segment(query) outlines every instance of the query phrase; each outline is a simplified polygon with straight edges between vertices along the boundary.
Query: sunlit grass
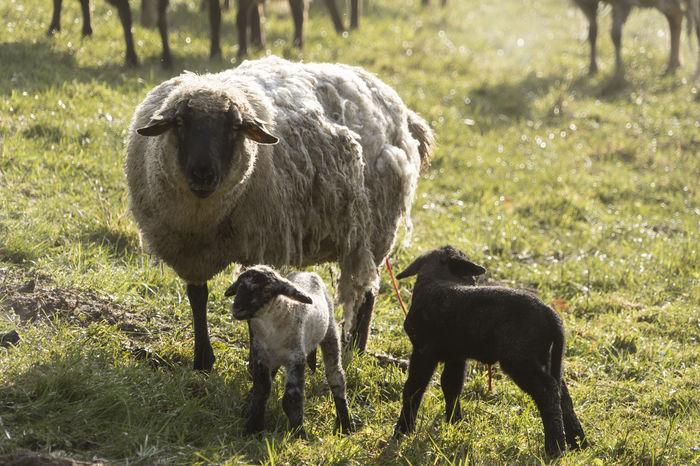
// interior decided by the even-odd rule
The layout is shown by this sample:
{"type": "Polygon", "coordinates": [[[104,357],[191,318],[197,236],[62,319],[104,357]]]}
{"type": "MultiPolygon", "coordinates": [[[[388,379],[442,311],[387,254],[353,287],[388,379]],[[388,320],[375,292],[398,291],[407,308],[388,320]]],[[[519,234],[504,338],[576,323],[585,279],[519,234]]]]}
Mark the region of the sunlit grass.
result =
{"type": "MultiPolygon", "coordinates": [[[[614,69],[609,10],[600,14],[600,75],[587,77],[586,20],[570,3],[554,0],[514,2],[450,2],[450,6],[421,8],[419,0],[367,2],[359,31],[337,36],[322,2],[312,2],[303,53],[291,47],[292,22],[282,3],[270,6],[265,26],[269,50],[252,52],[252,58],[272,53],[294,60],[343,62],[364,67],[394,87],[406,103],[431,123],[439,145],[432,165],[422,176],[413,211],[414,235],[409,247],[398,246],[391,258],[396,272],[420,252],[450,242],[488,269],[486,280],[533,289],[564,316],[568,341],[565,368],[576,410],[593,445],[585,451],[566,453],[563,464],[645,463],[692,464],[700,461],[697,387],[700,383],[700,256],[700,197],[698,193],[700,125],[697,84],[690,79],[697,60],[684,35],[681,50],[686,65],[674,76],[661,76],[669,53],[666,19],[655,10],[634,10],[623,33],[627,83],[614,89],[608,85],[614,69]]],[[[169,268],[154,264],[140,250],[137,229],[128,214],[123,165],[125,133],[135,106],[153,86],[182,71],[218,71],[238,64],[234,11],[223,13],[222,60],[208,61],[208,22],[197,1],[172,1],[170,7],[170,40],[176,62],[174,70],[161,69],[159,33],[139,26],[136,4],[134,33],[141,67],[125,69],[122,33],[115,11],[100,0],[93,5],[94,37],[81,39],[79,2],[64,2],[63,30],[52,38],[44,36],[51,14],[48,2],[11,0],[0,3],[0,271],[0,284],[19,284],[38,274],[47,277],[42,287],[84,290],[139,313],[146,336],[136,336],[109,322],[50,319],[23,325],[14,313],[0,307],[0,333],[16,328],[23,339],[19,346],[0,351],[0,454],[24,450],[128,464],[310,463],[315,464],[537,463],[544,460],[542,425],[535,405],[497,369],[494,393],[487,393],[484,367],[471,364],[462,396],[464,422],[445,425],[438,377],[432,382],[420,411],[417,432],[400,442],[391,441],[405,376],[397,367],[381,367],[371,355],[346,360],[350,407],[359,429],[348,437],[333,436],[333,404],[321,370],[307,376],[305,413],[310,442],[291,439],[280,403],[282,378],[275,381],[263,437],[248,437],[243,433],[249,379],[245,327],[231,320],[223,292],[230,283],[231,270],[211,280],[209,318],[218,363],[208,377],[190,370],[193,338],[184,285],[169,268]],[[159,367],[131,356],[133,348],[144,348],[166,361],[159,367]]],[[[402,328],[403,317],[384,271],[369,350],[403,358],[412,350],[402,328]]],[[[402,298],[410,304],[410,285],[400,282],[402,298]]],[[[318,267],[330,287],[332,273],[318,267]]]]}

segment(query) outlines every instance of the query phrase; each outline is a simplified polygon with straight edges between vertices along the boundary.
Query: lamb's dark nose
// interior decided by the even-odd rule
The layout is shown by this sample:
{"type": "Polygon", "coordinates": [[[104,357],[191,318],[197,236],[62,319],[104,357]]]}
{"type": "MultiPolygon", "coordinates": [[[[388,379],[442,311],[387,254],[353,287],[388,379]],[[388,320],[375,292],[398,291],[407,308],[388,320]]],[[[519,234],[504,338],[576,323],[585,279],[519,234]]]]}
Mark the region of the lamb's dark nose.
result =
{"type": "Polygon", "coordinates": [[[217,189],[219,182],[219,176],[216,170],[210,167],[202,166],[190,168],[187,179],[188,184],[192,192],[200,198],[205,198],[211,195],[217,189]]]}

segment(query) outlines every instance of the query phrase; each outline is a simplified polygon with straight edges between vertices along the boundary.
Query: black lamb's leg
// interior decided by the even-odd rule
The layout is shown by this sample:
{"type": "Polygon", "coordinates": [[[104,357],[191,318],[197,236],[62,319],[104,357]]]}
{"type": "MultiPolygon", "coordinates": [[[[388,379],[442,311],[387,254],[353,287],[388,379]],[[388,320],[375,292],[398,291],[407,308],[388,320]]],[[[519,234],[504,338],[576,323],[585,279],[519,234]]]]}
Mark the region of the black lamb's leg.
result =
{"type": "Polygon", "coordinates": [[[370,331],[375,295],[373,291],[369,290],[365,292],[364,298],[360,305],[356,314],[354,327],[351,332],[352,347],[362,354],[366,349],[370,331]]]}
{"type": "Polygon", "coordinates": [[[582,427],[578,418],[575,413],[572,400],[565,382],[562,378],[561,383],[561,407],[564,425],[566,441],[570,448],[573,449],[586,448],[588,445],[583,428],[582,427]]]}
{"type": "Polygon", "coordinates": [[[83,19],[82,34],[83,38],[87,36],[92,35],[93,31],[91,26],[91,22],[90,1],[88,0],[80,0],[81,7],[83,19]]]}
{"type": "Polygon", "coordinates": [[[47,31],[47,35],[50,36],[56,31],[61,31],[60,19],[60,15],[62,7],[62,0],[53,0],[53,13],[51,22],[49,27],[47,31]]]}
{"type": "Polygon", "coordinates": [[[202,285],[187,284],[187,293],[192,310],[194,331],[195,335],[194,356],[194,370],[211,371],[215,358],[209,338],[207,324],[207,311],[208,289],[206,284],[202,285]]]}
{"type": "Polygon", "coordinates": [[[462,419],[460,403],[459,402],[459,396],[462,390],[464,382],[466,365],[466,359],[446,361],[444,367],[441,378],[441,386],[445,398],[446,408],[446,422],[455,423],[462,419]]]}
{"type": "Polygon", "coordinates": [[[417,412],[430,379],[437,365],[437,359],[429,352],[414,349],[410,359],[408,375],[403,391],[403,401],[402,408],[399,419],[395,427],[394,438],[398,437],[402,434],[412,432],[415,428],[417,412]]]}

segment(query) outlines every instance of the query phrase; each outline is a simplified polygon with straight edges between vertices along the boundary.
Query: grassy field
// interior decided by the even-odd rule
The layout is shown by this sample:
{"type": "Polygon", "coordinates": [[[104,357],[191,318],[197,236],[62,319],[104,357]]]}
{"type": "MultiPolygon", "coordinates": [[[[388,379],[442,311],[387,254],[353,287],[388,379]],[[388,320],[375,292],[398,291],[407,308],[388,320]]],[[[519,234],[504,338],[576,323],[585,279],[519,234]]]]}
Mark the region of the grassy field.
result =
{"type": "MultiPolygon", "coordinates": [[[[485,280],[533,289],[564,316],[568,341],[564,369],[578,414],[592,445],[556,460],[564,464],[697,464],[700,460],[699,436],[700,334],[700,117],[698,89],[692,78],[698,44],[681,39],[685,66],[674,76],[662,76],[669,50],[666,19],[654,10],[634,11],[623,33],[627,82],[613,87],[608,83],[614,72],[609,10],[601,14],[600,75],[589,78],[585,17],[565,0],[489,2],[453,1],[449,8],[422,8],[417,0],[369,1],[359,30],[339,38],[321,2],[312,4],[304,52],[291,48],[292,23],[284,9],[271,4],[266,25],[269,52],[295,60],[344,62],[363,66],[394,87],[407,103],[431,123],[439,144],[433,163],[421,179],[413,211],[415,230],[410,245],[398,247],[391,256],[396,272],[420,252],[450,242],[489,270],[485,280]]],[[[170,2],[170,39],[176,61],[174,70],[161,70],[158,31],[134,27],[141,67],[124,69],[123,39],[116,12],[99,0],[93,7],[95,36],[81,40],[78,2],[64,1],[63,30],[50,40],[45,34],[51,14],[49,1],[2,0],[0,10],[0,333],[16,329],[22,338],[17,346],[0,349],[0,455],[23,451],[124,464],[338,464],[536,463],[545,461],[542,428],[535,404],[496,368],[493,392],[488,392],[484,367],[471,363],[462,397],[465,420],[455,426],[443,423],[444,404],[436,375],[420,410],[417,432],[400,442],[391,441],[406,373],[369,355],[346,358],[350,407],[359,429],[348,437],[333,436],[333,403],[320,370],[307,378],[306,422],[311,441],[292,440],[280,405],[284,379],[277,377],[268,411],[266,435],[256,438],[244,435],[248,380],[246,327],[232,320],[223,293],[231,280],[231,269],[212,280],[209,316],[217,362],[210,376],[191,371],[193,335],[184,285],[171,270],[153,263],[140,251],[137,230],[127,211],[127,192],[122,167],[126,129],[135,107],[152,87],[183,70],[218,71],[238,64],[234,12],[224,13],[222,61],[208,61],[208,23],[196,0],[170,2]]],[[[402,329],[403,317],[384,271],[369,350],[405,359],[412,348],[402,329]]],[[[401,295],[410,303],[411,282],[402,282],[401,295]]],[[[329,267],[317,268],[331,285],[329,267]]]]}

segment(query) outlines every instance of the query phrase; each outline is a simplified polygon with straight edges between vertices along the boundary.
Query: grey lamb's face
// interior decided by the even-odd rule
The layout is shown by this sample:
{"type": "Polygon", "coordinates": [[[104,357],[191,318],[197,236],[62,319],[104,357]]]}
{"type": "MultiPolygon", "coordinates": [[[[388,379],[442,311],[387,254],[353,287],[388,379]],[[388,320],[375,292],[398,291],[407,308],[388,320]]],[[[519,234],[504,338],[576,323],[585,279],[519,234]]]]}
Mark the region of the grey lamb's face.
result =
{"type": "Polygon", "coordinates": [[[178,162],[189,188],[194,195],[203,199],[209,197],[217,190],[224,174],[231,165],[233,159],[235,143],[238,138],[245,137],[262,144],[274,144],[278,142],[277,138],[266,132],[263,123],[254,118],[242,114],[234,104],[221,106],[223,110],[199,109],[189,100],[184,100],[170,109],[164,111],[159,115],[154,116],[147,126],[136,131],[143,136],[158,136],[169,130],[175,130],[178,143],[178,162]]]}

